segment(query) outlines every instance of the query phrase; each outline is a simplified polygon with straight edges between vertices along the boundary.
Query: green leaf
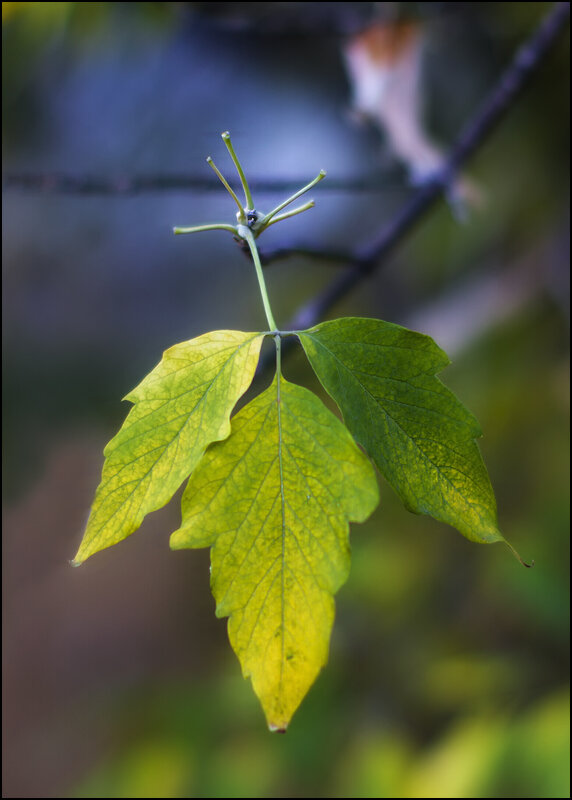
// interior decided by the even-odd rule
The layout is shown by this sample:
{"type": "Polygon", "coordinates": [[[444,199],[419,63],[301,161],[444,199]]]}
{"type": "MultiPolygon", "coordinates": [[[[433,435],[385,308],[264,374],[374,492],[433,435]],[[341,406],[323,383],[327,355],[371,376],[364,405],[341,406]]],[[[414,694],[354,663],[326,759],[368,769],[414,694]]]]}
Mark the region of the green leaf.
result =
{"type": "Polygon", "coordinates": [[[232,434],[226,441],[211,445],[190,479],[182,500],[182,527],[171,536],[171,548],[211,546],[211,582],[219,617],[229,616],[229,639],[241,663],[244,677],[250,676],[272,730],[283,730],[326,661],[334,615],[333,595],[348,577],[350,558],[348,521],[364,522],[378,503],[378,489],[373,467],[342,424],[312,392],[276,377],[270,387],[244,408],[232,419],[232,434]]]}
{"type": "Polygon", "coordinates": [[[97,490],[85,533],[74,563],[79,564],[96,552],[119,542],[136,530],[147,514],[164,506],[194,468],[210,443],[227,437],[230,433],[230,414],[237,401],[250,385],[255,371],[264,334],[229,331],[215,331],[172,347],[165,352],[161,361],[125,399],[135,403],[121,429],[104,450],[105,460],[101,482],[97,490]]]}
{"type": "Polygon", "coordinates": [[[346,318],[320,324],[298,335],[318,378],[342,411],[345,423],[356,439],[366,450],[410,510],[430,515],[455,527],[469,539],[478,542],[503,541],[498,529],[494,494],[475,439],[481,432],[477,421],[435,375],[449,363],[449,359],[430,337],[393,324],[373,319],[346,318]]]}

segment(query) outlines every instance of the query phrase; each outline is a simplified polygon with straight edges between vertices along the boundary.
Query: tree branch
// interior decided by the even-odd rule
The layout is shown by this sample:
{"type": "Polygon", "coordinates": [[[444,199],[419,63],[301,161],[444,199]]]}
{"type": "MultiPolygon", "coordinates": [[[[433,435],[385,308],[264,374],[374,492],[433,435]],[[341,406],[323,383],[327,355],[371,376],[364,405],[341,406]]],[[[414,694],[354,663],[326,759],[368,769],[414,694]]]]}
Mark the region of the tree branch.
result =
{"type": "MultiPolygon", "coordinates": [[[[531,76],[536,70],[564,27],[569,15],[569,2],[560,2],[555,4],[541,22],[532,36],[517,52],[511,64],[501,76],[498,82],[462,131],[440,171],[424,186],[417,191],[390,222],[382,228],[369,242],[355,250],[348,258],[348,268],[333,280],[323,291],[300,308],[287,327],[292,330],[301,330],[315,325],[337,302],[381,265],[412,229],[448,189],[454,180],[460,168],[483,142],[514,102],[531,76]]],[[[285,257],[285,249],[281,249],[280,257],[285,257]]]]}
{"type": "MultiPolygon", "coordinates": [[[[51,194],[108,195],[135,195],[150,192],[189,191],[203,192],[218,191],[224,188],[215,177],[207,176],[171,174],[128,175],[104,178],[87,175],[75,175],[58,172],[44,173],[8,173],[3,179],[3,190],[18,189],[51,194]]],[[[391,169],[386,172],[359,178],[338,178],[329,176],[325,188],[331,191],[360,192],[383,192],[391,185],[402,185],[403,180],[399,170],[391,169]]],[[[248,179],[253,192],[264,193],[291,193],[307,182],[307,176],[298,178],[278,179],[248,179]]],[[[240,185],[229,181],[234,190],[240,190],[240,185]]]]}

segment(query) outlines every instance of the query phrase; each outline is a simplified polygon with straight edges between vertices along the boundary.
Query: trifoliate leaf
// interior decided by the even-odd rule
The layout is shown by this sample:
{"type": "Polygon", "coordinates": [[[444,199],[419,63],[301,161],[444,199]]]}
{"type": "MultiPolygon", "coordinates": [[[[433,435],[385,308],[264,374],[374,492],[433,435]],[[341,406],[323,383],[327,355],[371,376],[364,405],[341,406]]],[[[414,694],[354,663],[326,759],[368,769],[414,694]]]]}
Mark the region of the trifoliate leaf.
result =
{"type": "Polygon", "coordinates": [[[449,359],[430,337],[393,324],[373,319],[346,318],[324,323],[299,334],[299,338],[320,381],[342,411],[345,423],[356,439],[366,450],[410,510],[430,515],[455,527],[469,539],[479,542],[503,541],[497,526],[495,497],[475,439],[482,434],[477,421],[435,375],[449,363],[449,359]]]}
{"type": "Polygon", "coordinates": [[[94,553],[121,541],[138,528],[147,514],[165,505],[194,468],[210,443],[227,437],[230,432],[229,416],[235,404],[251,383],[258,360],[263,334],[232,331],[215,331],[172,347],[165,352],[161,361],[125,399],[135,404],[121,429],[104,450],[105,460],[101,482],[98,488],[85,533],[74,563],[79,564],[94,553]]]}
{"type": "Polygon", "coordinates": [[[229,639],[241,663],[244,677],[250,676],[272,730],[283,730],[326,661],[334,615],[333,595],[347,578],[350,560],[348,521],[365,521],[378,503],[378,490],[373,467],[342,424],[312,392],[276,377],[272,385],[233,417],[231,437],[210,447],[189,480],[182,502],[182,526],[171,537],[172,548],[211,546],[211,582],[219,617],[229,616],[229,639]]]}

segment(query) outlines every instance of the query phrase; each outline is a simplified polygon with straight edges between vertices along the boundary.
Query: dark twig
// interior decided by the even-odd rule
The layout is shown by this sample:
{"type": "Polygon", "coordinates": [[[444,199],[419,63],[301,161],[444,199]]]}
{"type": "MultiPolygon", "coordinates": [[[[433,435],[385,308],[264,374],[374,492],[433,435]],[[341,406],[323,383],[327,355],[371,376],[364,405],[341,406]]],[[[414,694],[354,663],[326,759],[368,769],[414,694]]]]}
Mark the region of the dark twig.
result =
{"type": "MultiPolygon", "coordinates": [[[[106,178],[84,175],[72,175],[58,172],[52,173],[7,174],[3,179],[3,189],[18,189],[44,193],[92,195],[134,195],[152,192],[183,191],[194,191],[199,192],[218,191],[224,188],[215,177],[208,176],[167,174],[161,175],[118,176],[111,178],[106,178]]],[[[382,192],[391,186],[402,185],[402,178],[396,169],[385,173],[355,179],[328,177],[327,190],[359,193],[364,192],[382,192]]],[[[308,181],[308,175],[299,178],[277,179],[249,179],[249,183],[254,193],[290,194],[308,181]]],[[[231,183],[232,187],[239,191],[240,185],[231,183]]]]}
{"type": "Polygon", "coordinates": [[[314,326],[341,298],[380,266],[424,215],[448,189],[457,175],[459,169],[482,143],[510,107],[553,44],[569,17],[569,2],[558,2],[543,19],[534,34],[517,52],[511,64],[461,133],[442,169],[431,181],[417,191],[398,213],[371,241],[360,247],[348,258],[348,268],[338,276],[318,295],[302,306],[286,327],[292,331],[314,326]]]}
{"type": "Polygon", "coordinates": [[[265,253],[260,251],[261,262],[263,266],[267,266],[272,263],[289,258],[293,255],[299,255],[329,262],[329,263],[346,264],[353,260],[353,255],[347,251],[331,250],[319,247],[299,245],[300,246],[293,246],[279,247],[265,253]]]}

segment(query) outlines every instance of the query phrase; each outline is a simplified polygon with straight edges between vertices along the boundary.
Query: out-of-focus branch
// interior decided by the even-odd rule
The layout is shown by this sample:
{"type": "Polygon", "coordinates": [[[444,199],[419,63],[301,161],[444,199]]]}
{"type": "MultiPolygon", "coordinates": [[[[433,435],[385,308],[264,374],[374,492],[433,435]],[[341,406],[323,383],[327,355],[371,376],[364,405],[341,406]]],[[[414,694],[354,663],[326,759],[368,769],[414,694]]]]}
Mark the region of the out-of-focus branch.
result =
{"type": "MultiPolygon", "coordinates": [[[[564,27],[569,16],[569,2],[560,2],[555,4],[543,19],[530,39],[519,49],[510,65],[460,134],[442,168],[430,181],[417,191],[395,216],[370,241],[356,249],[347,259],[348,267],[320,293],[302,306],[286,327],[291,330],[305,329],[314,325],[341,299],[366,277],[381,266],[390,254],[451,185],[461,167],[481,144],[511,106],[531,76],[537,69],[564,27]]],[[[266,261],[272,260],[274,254],[266,253],[266,261]]],[[[282,247],[280,257],[285,257],[287,251],[282,247]]]]}
{"type": "Polygon", "coordinates": [[[332,264],[347,264],[353,260],[352,254],[345,251],[328,249],[310,245],[299,245],[295,246],[289,246],[279,247],[265,253],[261,250],[260,255],[263,266],[267,266],[272,263],[289,258],[293,255],[299,255],[309,257],[318,260],[326,261],[332,264]]]}
{"type": "MultiPolygon", "coordinates": [[[[135,195],[145,193],[175,191],[217,192],[223,188],[216,177],[206,176],[169,174],[122,176],[104,178],[87,175],[75,175],[58,172],[49,173],[9,173],[3,177],[3,190],[16,189],[44,193],[90,195],[135,195]]],[[[383,192],[391,185],[401,185],[403,180],[396,170],[388,170],[387,173],[358,178],[344,178],[328,177],[326,189],[332,191],[355,192],[383,192]]],[[[253,192],[260,193],[290,193],[308,181],[305,177],[282,179],[248,179],[253,192]]],[[[230,182],[233,189],[240,190],[240,185],[230,182]]]]}

